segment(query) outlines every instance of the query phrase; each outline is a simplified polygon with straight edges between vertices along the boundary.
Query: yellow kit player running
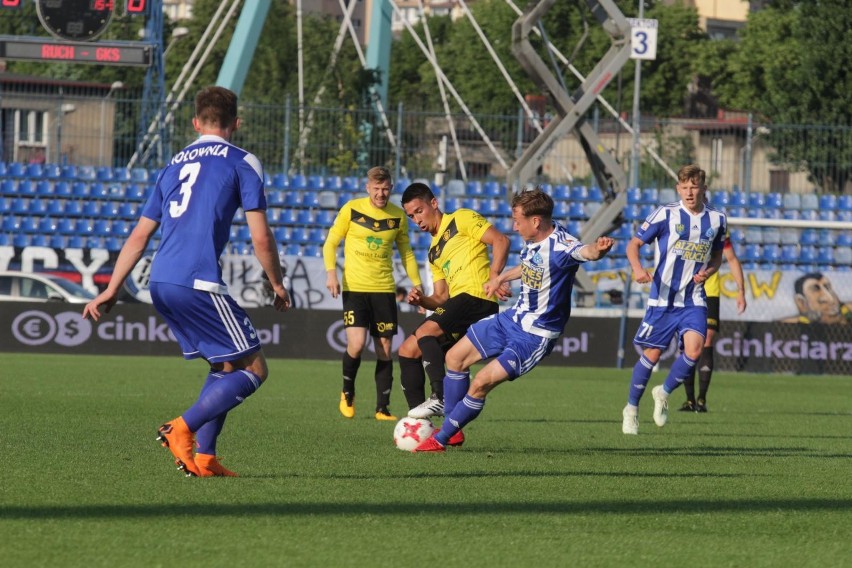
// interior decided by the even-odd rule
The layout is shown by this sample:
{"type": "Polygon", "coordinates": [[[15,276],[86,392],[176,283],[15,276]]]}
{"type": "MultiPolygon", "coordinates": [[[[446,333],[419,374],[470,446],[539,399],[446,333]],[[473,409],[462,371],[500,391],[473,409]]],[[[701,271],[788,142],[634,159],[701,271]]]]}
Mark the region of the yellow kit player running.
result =
{"type": "Polygon", "coordinates": [[[462,337],[471,324],[498,312],[497,297],[504,299],[508,296],[508,286],[498,292],[498,278],[506,263],[509,250],[509,239],[494,227],[480,214],[468,208],[445,214],[439,209],[437,201],[429,187],[421,183],[413,183],[403,193],[402,204],[408,217],[422,230],[432,234],[429,258],[434,278],[433,294],[424,297],[416,288],[409,291],[407,302],[435,312],[405,340],[399,350],[401,381],[409,408],[409,417],[420,418],[443,415],[444,353],[462,337]],[[430,380],[433,394],[426,400],[424,386],[426,373],[430,380]],[[489,261],[488,246],[492,247],[493,260],[489,261]]]}
{"type": "Polygon", "coordinates": [[[373,337],[377,359],[375,374],[377,398],[375,419],[380,420],[398,420],[388,410],[393,379],[392,372],[392,338],[397,332],[398,315],[395,294],[396,285],[393,270],[393,246],[395,242],[406,271],[413,285],[419,287],[421,282],[417,263],[409,242],[407,217],[402,209],[388,202],[393,183],[389,169],[382,167],[374,167],[368,171],[366,187],[368,197],[353,199],[343,206],[329,231],[323,250],[324,265],[328,273],[326,286],[334,299],[342,292],[337,273],[337,248],[341,240],[345,239],[342,289],[343,317],[348,347],[343,356],[343,386],[338,409],[345,418],[354,418],[355,380],[369,333],[373,337]]]}

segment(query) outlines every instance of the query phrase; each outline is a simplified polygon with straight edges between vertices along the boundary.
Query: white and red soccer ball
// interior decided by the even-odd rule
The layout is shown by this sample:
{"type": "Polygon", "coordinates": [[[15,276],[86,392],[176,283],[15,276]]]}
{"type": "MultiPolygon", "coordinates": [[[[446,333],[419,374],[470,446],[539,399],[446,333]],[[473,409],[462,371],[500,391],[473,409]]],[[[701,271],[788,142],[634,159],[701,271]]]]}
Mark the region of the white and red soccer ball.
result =
{"type": "Polygon", "coordinates": [[[435,428],[430,420],[404,417],[396,425],[394,429],[394,442],[398,449],[411,452],[422,442],[429,438],[435,430],[435,428]]]}

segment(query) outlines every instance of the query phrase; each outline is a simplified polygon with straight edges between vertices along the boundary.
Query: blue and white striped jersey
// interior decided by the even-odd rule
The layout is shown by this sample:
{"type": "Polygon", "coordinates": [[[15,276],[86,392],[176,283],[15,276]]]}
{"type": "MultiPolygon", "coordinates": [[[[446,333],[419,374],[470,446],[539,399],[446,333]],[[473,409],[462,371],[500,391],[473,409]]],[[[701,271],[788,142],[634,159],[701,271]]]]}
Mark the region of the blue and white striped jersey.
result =
{"type": "Polygon", "coordinates": [[[544,338],[556,338],[562,333],[571,311],[571,294],[576,273],[580,264],[587,260],[578,252],[585,245],[558,224],[554,223],[555,229],[546,239],[537,243],[526,243],[521,252],[521,290],[516,304],[506,312],[524,331],[544,338]]]}
{"type": "Polygon", "coordinates": [[[264,176],[261,164],[255,156],[217,136],[205,135],[177,153],[159,175],[156,186],[142,211],[142,215],[160,223],[161,241],[152,263],[150,281],[165,282],[216,293],[228,293],[223,281],[219,259],[229,239],[232,220],[239,206],[246,210],[265,210],[267,206],[264,190],[264,176]]]}
{"type": "Polygon", "coordinates": [[[723,248],[727,229],[727,219],[723,212],[706,205],[701,213],[695,214],[690,212],[679,202],[673,202],[656,209],[640,227],[635,236],[647,244],[657,240],[657,251],[658,263],[654,273],[648,307],[669,307],[706,306],[706,298],[703,284],[695,284],[692,277],[708,263],[712,252],[723,248]]]}

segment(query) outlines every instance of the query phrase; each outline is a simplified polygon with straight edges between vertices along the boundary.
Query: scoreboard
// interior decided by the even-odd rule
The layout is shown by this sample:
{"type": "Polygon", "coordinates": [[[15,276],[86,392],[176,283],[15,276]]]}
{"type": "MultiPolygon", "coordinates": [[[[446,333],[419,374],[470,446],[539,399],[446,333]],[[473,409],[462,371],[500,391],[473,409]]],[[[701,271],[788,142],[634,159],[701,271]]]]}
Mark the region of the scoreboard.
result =
{"type": "Polygon", "coordinates": [[[43,28],[58,40],[34,37],[0,36],[0,57],[15,60],[58,61],[112,65],[151,66],[154,44],[141,42],[121,41],[100,42],[96,41],[107,29],[118,7],[126,15],[146,16],[152,0],[0,0],[0,12],[20,9],[25,2],[34,2],[39,20],[43,28]]]}

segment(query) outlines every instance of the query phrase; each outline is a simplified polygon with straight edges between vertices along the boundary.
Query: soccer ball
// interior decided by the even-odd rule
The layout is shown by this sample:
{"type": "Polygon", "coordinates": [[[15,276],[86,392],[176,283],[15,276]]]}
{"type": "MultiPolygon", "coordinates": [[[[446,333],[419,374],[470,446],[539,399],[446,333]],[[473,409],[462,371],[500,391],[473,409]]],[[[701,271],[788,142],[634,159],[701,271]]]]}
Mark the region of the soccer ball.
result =
{"type": "Polygon", "coordinates": [[[427,419],[420,419],[404,417],[396,424],[394,431],[394,442],[397,448],[406,451],[413,451],[420,443],[429,438],[435,429],[431,421],[427,419]]]}

